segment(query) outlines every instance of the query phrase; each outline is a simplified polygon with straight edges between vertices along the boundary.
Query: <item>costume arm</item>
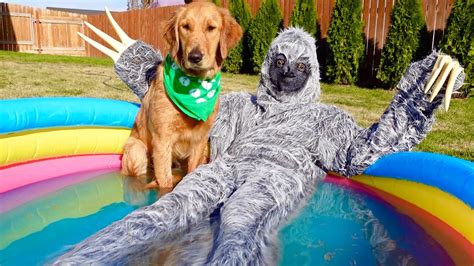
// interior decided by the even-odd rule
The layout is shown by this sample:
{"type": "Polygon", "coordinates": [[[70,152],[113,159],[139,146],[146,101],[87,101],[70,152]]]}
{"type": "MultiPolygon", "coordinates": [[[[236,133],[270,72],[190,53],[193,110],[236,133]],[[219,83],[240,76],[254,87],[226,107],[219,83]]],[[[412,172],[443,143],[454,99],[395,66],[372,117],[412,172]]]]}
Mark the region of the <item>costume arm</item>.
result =
{"type": "Polygon", "coordinates": [[[159,51],[155,50],[149,45],[141,41],[138,41],[125,49],[115,63],[114,67],[116,73],[123,82],[127,84],[136,95],[142,100],[148,90],[150,82],[154,79],[157,66],[163,61],[163,58],[159,51]]]}
{"type": "Polygon", "coordinates": [[[115,70],[117,74],[132,90],[138,97],[142,100],[148,90],[149,83],[154,77],[156,68],[163,60],[162,55],[144,42],[135,40],[129,37],[118,24],[113,17],[109,10],[105,7],[105,12],[116,34],[120,37],[118,41],[86,21],[85,25],[113,49],[111,49],[79,32],[78,35],[86,42],[111,58],[115,63],[115,70]]]}
{"type": "MultiPolygon", "coordinates": [[[[366,129],[359,128],[349,115],[340,111],[336,114],[330,127],[329,137],[336,152],[332,158],[322,163],[325,170],[337,172],[346,176],[351,176],[360,174],[382,156],[395,152],[410,150],[423,140],[431,128],[434,121],[434,111],[442,103],[443,93],[439,93],[431,103],[424,90],[425,85],[428,81],[437,57],[435,52],[424,59],[412,64],[398,85],[399,92],[395,96],[391,103],[378,122],[366,129]]],[[[457,76],[454,88],[458,88],[463,84],[464,74],[457,76]]]]}
{"type": "Polygon", "coordinates": [[[211,160],[214,160],[225,152],[234,140],[236,135],[240,132],[245,114],[241,113],[245,110],[249,110],[250,109],[243,106],[252,104],[250,94],[241,92],[236,93],[231,93],[220,96],[218,117],[214,123],[210,133],[211,147],[211,160]]]}

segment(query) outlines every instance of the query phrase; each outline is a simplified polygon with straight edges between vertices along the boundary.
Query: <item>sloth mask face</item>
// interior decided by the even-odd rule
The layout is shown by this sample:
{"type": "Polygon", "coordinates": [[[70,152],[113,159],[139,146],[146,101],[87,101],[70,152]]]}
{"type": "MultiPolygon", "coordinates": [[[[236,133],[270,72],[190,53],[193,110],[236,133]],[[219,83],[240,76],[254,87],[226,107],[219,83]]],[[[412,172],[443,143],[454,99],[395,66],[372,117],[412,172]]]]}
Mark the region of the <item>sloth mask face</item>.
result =
{"type": "Polygon", "coordinates": [[[298,91],[304,87],[307,81],[311,71],[307,58],[298,58],[292,62],[283,54],[280,53],[273,56],[271,60],[271,64],[269,69],[270,79],[276,90],[281,92],[285,92],[289,93],[298,91]]]}
{"type": "Polygon", "coordinates": [[[261,69],[261,77],[259,86],[257,90],[257,100],[258,104],[271,113],[277,113],[288,110],[288,105],[297,106],[301,104],[307,104],[319,101],[320,90],[319,77],[319,65],[317,60],[315,40],[309,34],[298,28],[290,28],[281,32],[272,42],[261,69]]]}

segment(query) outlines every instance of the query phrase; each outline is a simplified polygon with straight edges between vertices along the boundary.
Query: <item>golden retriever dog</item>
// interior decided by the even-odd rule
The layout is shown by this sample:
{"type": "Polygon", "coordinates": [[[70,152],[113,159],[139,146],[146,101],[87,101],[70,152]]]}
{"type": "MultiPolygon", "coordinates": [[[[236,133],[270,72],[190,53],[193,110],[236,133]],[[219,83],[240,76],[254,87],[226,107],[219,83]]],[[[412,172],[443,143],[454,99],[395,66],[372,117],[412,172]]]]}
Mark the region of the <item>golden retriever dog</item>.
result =
{"type": "MultiPolygon", "coordinates": [[[[217,102],[212,113],[206,121],[199,121],[184,114],[170,99],[164,87],[163,74],[164,68],[162,63],[157,69],[156,76],[143,100],[132,130],[131,135],[124,145],[124,152],[122,160],[122,174],[128,176],[143,177],[148,174],[149,161],[152,160],[154,175],[153,181],[147,185],[148,188],[159,187],[161,192],[169,192],[180,178],[173,178],[172,169],[173,162],[177,162],[186,167],[188,174],[200,165],[208,161],[208,134],[218,112],[217,102]]],[[[164,36],[170,47],[169,52],[172,58],[186,74],[204,79],[212,78],[220,70],[229,50],[237,44],[242,35],[242,29],[231,15],[227,9],[220,8],[209,2],[193,2],[179,9],[168,22],[164,36]]]]}

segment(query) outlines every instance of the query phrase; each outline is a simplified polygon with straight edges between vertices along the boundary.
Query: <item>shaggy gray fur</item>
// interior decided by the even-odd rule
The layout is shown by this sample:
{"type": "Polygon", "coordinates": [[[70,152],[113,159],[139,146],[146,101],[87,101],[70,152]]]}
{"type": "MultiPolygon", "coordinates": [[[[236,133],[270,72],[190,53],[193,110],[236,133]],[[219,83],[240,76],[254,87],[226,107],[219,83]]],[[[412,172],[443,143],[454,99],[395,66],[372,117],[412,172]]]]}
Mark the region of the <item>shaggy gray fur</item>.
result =
{"type": "Polygon", "coordinates": [[[256,97],[246,93],[234,93],[221,96],[220,111],[211,132],[212,162],[201,166],[182,180],[172,192],[164,196],[152,205],[138,210],[79,244],[76,248],[60,258],[59,263],[85,263],[89,262],[118,264],[146,262],[150,253],[158,248],[166,248],[169,243],[186,243],[186,247],[173,249],[171,261],[181,264],[239,265],[244,264],[258,265],[275,264],[278,259],[277,232],[307,201],[316,189],[316,183],[325,176],[327,171],[334,171],[346,176],[358,175],[383,155],[411,149],[425,137],[433,122],[433,112],[441,101],[441,96],[430,104],[423,92],[423,87],[429,76],[437,55],[433,53],[423,60],[412,64],[399,84],[400,90],[382,116],[379,122],[366,129],[357,126],[351,116],[338,108],[320,103],[319,65],[316,56],[315,40],[302,30],[291,28],[284,31],[273,41],[261,70],[261,78],[256,97]],[[269,61],[274,53],[282,53],[292,62],[300,57],[307,57],[311,66],[311,74],[304,88],[292,94],[277,92],[269,80],[269,61]]]}
{"type": "Polygon", "coordinates": [[[137,41],[129,47],[120,56],[114,66],[116,74],[120,77],[123,82],[127,84],[136,95],[142,100],[148,90],[150,81],[154,79],[154,74],[157,66],[163,61],[163,57],[159,51],[155,51],[152,47],[141,41],[137,41]]]}

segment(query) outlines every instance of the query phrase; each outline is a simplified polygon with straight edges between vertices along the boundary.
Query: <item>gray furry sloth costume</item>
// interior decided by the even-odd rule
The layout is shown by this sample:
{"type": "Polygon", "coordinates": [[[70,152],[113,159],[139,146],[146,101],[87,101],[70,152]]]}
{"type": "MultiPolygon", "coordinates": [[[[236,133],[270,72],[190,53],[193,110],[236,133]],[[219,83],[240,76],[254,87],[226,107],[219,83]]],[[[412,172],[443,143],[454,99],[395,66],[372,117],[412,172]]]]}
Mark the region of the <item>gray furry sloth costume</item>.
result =
{"type": "MultiPolygon", "coordinates": [[[[146,255],[184,236],[185,248],[176,250],[175,263],[226,265],[250,264],[255,265],[274,264],[278,258],[277,232],[307,201],[316,189],[317,182],[325,177],[328,170],[347,176],[360,174],[380,157],[393,152],[410,150],[424,138],[432,126],[434,110],[441,104],[442,95],[430,103],[423,90],[437,57],[435,52],[422,60],[412,64],[398,85],[399,91],[378,122],[368,128],[360,128],[350,115],[338,108],[320,103],[319,65],[316,56],[315,40],[301,29],[291,28],[281,32],[271,45],[261,71],[261,77],[256,96],[245,93],[232,93],[221,96],[219,113],[210,135],[211,145],[211,163],[201,166],[182,180],[171,193],[165,195],[152,205],[141,208],[109,226],[81,243],[73,250],[61,257],[58,263],[91,263],[124,264],[135,262],[147,262],[146,255]],[[294,66],[308,75],[300,88],[278,82],[273,74],[276,65],[285,68],[287,63],[291,70],[294,66]]],[[[151,48],[138,41],[126,50],[116,65],[117,71],[124,81],[144,94],[147,76],[145,71],[163,58],[151,48]],[[133,54],[135,59],[127,60],[133,54]]],[[[459,77],[455,89],[461,85],[463,77],[459,77]]]]}

